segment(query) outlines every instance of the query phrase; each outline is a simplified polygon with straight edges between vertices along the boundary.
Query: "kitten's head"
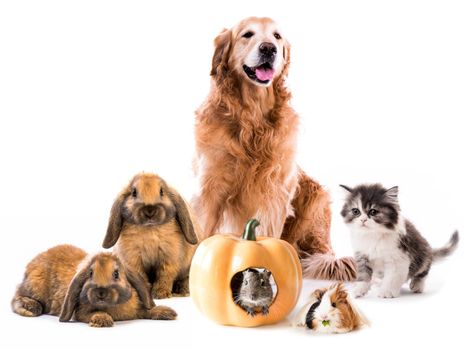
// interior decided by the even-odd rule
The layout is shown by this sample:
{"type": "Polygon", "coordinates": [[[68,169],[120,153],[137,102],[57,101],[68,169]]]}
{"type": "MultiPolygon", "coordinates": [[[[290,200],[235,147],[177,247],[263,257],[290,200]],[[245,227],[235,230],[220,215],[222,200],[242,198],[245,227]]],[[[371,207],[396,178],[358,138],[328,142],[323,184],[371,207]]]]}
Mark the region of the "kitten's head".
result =
{"type": "Polygon", "coordinates": [[[344,205],[341,214],[346,224],[355,229],[363,231],[376,231],[380,229],[393,229],[398,222],[400,211],[398,200],[398,187],[396,186],[386,190],[381,184],[373,184],[367,185],[363,184],[353,188],[347,186],[339,185],[347,191],[347,197],[344,205]]]}

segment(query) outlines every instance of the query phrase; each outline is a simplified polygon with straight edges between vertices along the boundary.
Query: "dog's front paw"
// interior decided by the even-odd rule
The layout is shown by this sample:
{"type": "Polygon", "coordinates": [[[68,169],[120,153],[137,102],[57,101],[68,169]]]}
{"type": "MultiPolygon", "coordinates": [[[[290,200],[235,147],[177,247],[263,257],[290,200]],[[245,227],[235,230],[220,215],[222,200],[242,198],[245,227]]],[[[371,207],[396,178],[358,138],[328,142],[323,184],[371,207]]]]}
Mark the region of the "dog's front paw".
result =
{"type": "Polygon", "coordinates": [[[153,288],[152,291],[152,297],[155,299],[163,299],[170,298],[172,297],[172,293],[169,289],[163,288],[153,288]]]}
{"type": "Polygon", "coordinates": [[[114,323],[113,319],[112,318],[109,314],[103,313],[96,313],[90,318],[89,325],[92,327],[99,327],[97,328],[106,327],[112,327],[114,323]]]}

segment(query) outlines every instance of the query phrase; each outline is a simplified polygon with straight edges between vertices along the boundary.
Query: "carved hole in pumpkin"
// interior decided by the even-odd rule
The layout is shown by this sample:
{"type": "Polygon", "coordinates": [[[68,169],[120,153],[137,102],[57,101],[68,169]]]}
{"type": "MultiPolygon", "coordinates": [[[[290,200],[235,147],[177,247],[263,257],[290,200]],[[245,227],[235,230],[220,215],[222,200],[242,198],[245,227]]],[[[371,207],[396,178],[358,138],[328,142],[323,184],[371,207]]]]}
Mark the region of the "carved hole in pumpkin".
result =
{"type": "Polygon", "coordinates": [[[246,312],[252,316],[259,314],[267,314],[277,295],[278,289],[272,274],[268,269],[260,267],[250,267],[242,271],[237,272],[232,278],[230,284],[232,292],[232,296],[235,303],[246,312]]]}

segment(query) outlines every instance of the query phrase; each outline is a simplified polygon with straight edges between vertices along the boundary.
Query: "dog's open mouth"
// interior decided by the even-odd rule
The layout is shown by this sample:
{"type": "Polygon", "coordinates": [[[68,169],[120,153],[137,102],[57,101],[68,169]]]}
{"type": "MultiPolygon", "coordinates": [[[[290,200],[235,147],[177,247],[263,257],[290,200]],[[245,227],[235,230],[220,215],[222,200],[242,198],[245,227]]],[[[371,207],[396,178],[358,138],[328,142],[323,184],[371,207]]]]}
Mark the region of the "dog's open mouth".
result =
{"type": "Polygon", "coordinates": [[[243,65],[243,69],[247,75],[250,79],[257,82],[261,84],[267,84],[271,81],[273,77],[275,72],[271,64],[267,62],[262,64],[255,67],[248,67],[247,65],[243,65]]]}

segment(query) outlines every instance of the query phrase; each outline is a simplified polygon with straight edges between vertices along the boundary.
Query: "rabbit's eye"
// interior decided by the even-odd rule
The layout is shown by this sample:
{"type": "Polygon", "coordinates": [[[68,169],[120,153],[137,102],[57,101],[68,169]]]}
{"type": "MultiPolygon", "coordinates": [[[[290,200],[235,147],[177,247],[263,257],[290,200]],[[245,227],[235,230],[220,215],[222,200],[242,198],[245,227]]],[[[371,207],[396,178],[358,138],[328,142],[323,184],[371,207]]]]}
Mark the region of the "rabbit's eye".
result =
{"type": "Polygon", "coordinates": [[[116,280],[120,279],[119,278],[119,271],[117,270],[116,269],[113,273],[113,278],[116,280]]]}
{"type": "Polygon", "coordinates": [[[163,188],[160,188],[160,196],[161,198],[164,194],[164,192],[163,188]]]}
{"type": "Polygon", "coordinates": [[[135,198],[137,197],[137,191],[134,187],[131,192],[131,196],[135,198]]]}
{"type": "Polygon", "coordinates": [[[91,268],[89,271],[89,277],[92,278],[93,276],[93,271],[91,268]]]}

